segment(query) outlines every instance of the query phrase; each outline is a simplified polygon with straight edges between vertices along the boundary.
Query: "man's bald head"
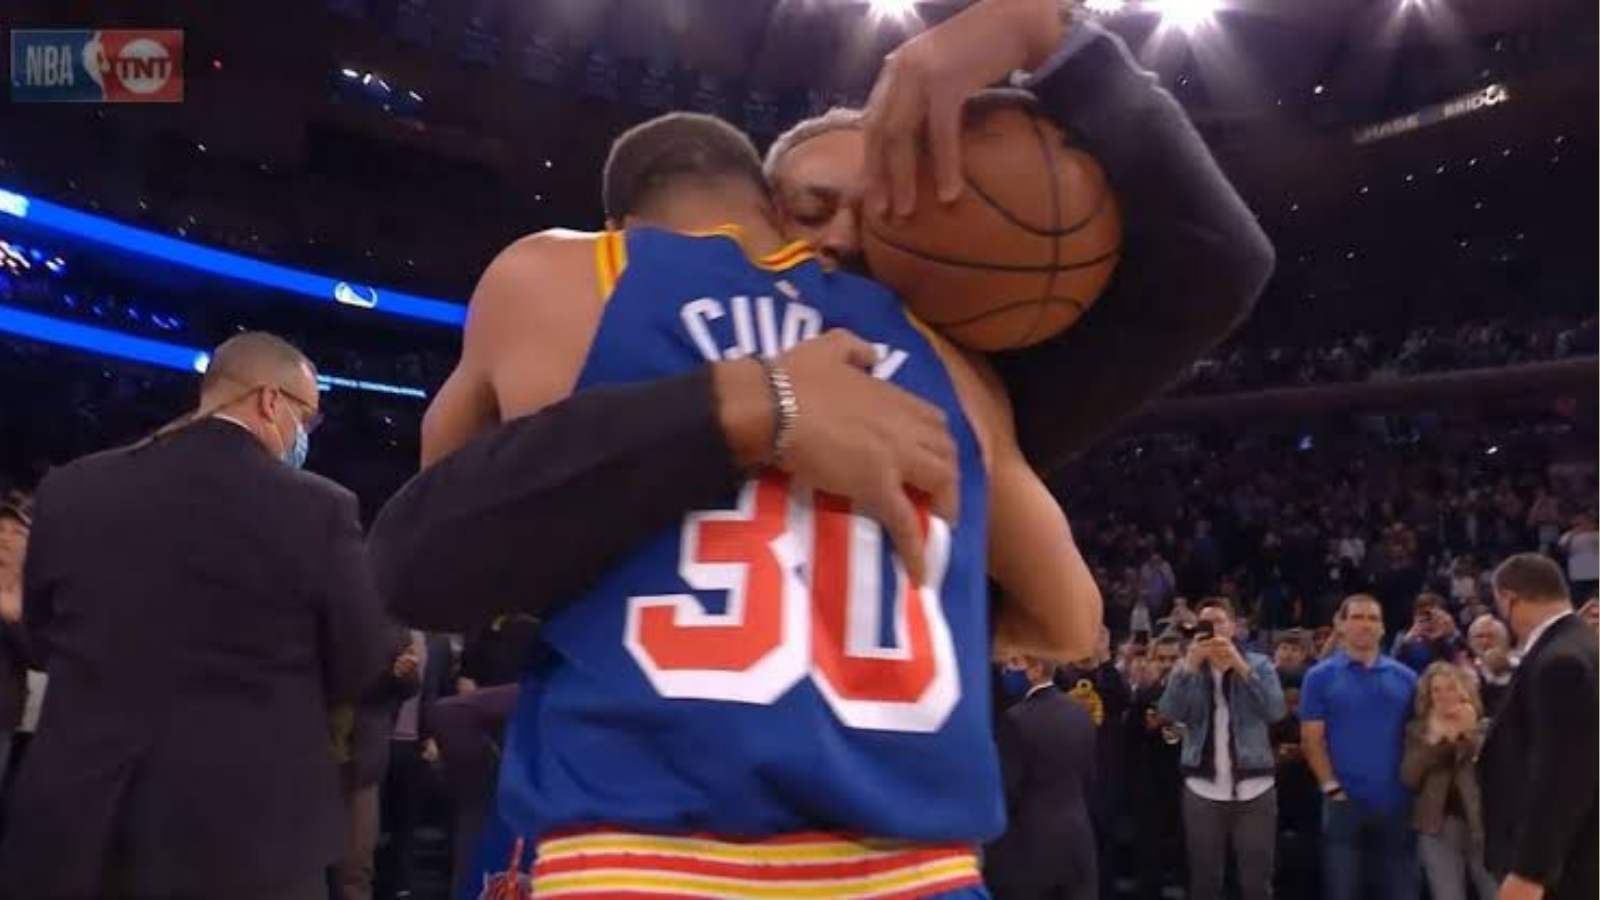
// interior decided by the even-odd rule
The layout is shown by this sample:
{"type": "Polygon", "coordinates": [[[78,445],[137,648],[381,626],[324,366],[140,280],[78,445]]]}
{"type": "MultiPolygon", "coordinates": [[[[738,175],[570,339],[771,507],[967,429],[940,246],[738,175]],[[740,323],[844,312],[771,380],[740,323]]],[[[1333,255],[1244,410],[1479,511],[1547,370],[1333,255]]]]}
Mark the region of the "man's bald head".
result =
{"type": "Polygon", "coordinates": [[[315,385],[315,367],[305,355],[286,340],[266,332],[244,332],[225,341],[214,350],[201,383],[201,403],[205,406],[228,402],[226,398],[235,397],[245,390],[263,386],[273,386],[301,393],[306,382],[315,385]]]}
{"type": "Polygon", "coordinates": [[[1468,630],[1468,642],[1474,653],[1480,656],[1491,649],[1507,649],[1510,645],[1510,636],[1508,628],[1501,620],[1490,614],[1482,614],[1471,623],[1468,630]]]}

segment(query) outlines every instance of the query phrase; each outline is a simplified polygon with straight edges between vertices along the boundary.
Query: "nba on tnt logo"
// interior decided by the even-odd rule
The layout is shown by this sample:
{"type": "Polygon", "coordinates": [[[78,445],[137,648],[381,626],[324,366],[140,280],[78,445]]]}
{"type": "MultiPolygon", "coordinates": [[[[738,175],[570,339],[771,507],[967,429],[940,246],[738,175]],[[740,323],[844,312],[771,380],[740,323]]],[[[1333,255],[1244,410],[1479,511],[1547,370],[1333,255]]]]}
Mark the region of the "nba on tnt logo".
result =
{"type": "Polygon", "coordinates": [[[175,30],[100,29],[96,30],[22,29],[11,33],[11,97],[16,102],[72,102],[163,103],[180,102],[183,98],[183,31],[175,30]]]}

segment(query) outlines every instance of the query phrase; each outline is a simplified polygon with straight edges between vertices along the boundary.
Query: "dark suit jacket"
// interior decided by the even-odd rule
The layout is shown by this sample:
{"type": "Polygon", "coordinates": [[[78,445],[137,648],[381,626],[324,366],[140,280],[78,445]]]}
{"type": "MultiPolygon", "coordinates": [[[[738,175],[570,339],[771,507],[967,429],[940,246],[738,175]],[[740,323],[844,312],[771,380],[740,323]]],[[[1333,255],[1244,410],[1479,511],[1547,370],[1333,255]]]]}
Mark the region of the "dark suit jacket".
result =
{"type": "Polygon", "coordinates": [[[421,686],[421,672],[402,678],[394,675],[392,663],[410,644],[409,630],[397,627],[391,633],[391,651],[390,666],[354,705],[348,749],[349,758],[342,770],[344,787],[348,791],[376,784],[383,780],[387,771],[391,739],[398,711],[402,703],[418,694],[421,686]]]}
{"type": "Polygon", "coordinates": [[[0,862],[0,893],[36,899],[100,896],[109,880],[124,894],[170,898],[247,896],[312,874],[341,855],[347,831],[330,737],[329,705],[354,699],[388,664],[393,632],[380,607],[365,559],[355,497],[330,481],[283,466],[237,425],[212,418],[153,442],[87,457],[51,473],[40,487],[24,578],[24,612],[31,644],[50,674],[49,698],[21,773],[0,862]]]}
{"type": "Polygon", "coordinates": [[[1600,894],[1597,872],[1597,783],[1595,764],[1600,751],[1600,695],[1597,691],[1597,635],[1574,615],[1553,623],[1521,661],[1503,706],[1492,722],[1479,758],[1479,777],[1483,790],[1487,866],[1498,876],[1514,873],[1544,885],[1554,900],[1590,900],[1600,894]]]}
{"type": "Polygon", "coordinates": [[[1084,707],[1054,688],[1046,688],[1007,709],[997,724],[996,735],[1004,781],[1008,825],[1006,833],[985,851],[985,878],[999,900],[1014,892],[1030,894],[1040,887],[1052,887],[1071,897],[1087,890],[1091,896],[1097,884],[1095,839],[1088,810],[1095,771],[1096,729],[1084,707]]]}

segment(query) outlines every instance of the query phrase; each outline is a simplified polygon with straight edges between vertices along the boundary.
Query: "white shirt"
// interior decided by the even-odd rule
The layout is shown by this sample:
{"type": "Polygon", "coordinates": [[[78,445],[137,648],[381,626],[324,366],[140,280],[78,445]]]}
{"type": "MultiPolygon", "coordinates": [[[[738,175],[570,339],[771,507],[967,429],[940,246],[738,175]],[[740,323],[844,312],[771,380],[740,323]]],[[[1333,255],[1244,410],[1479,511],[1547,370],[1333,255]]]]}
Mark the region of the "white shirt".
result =
{"type": "Polygon", "coordinates": [[[1585,530],[1568,532],[1561,540],[1561,544],[1568,554],[1567,567],[1569,579],[1576,581],[1591,581],[1600,578],[1600,532],[1585,530]]]}
{"type": "Polygon", "coordinates": [[[1031,697],[1045,689],[1054,687],[1053,681],[1047,681],[1031,686],[1024,697],[1024,700],[1031,699],[1031,697]]]}
{"type": "Polygon", "coordinates": [[[1214,752],[1214,777],[1208,780],[1195,776],[1188,777],[1185,782],[1188,789],[1203,799],[1219,802],[1244,802],[1254,800],[1274,787],[1274,777],[1270,775],[1248,777],[1235,783],[1228,736],[1231,717],[1223,687],[1223,674],[1212,670],[1214,712],[1211,734],[1214,752]]]}
{"type": "Polygon", "coordinates": [[[1525,657],[1533,648],[1538,640],[1553,623],[1561,619],[1574,614],[1571,610],[1565,610],[1551,616],[1530,631],[1527,637],[1520,646],[1520,655],[1525,657]]]}

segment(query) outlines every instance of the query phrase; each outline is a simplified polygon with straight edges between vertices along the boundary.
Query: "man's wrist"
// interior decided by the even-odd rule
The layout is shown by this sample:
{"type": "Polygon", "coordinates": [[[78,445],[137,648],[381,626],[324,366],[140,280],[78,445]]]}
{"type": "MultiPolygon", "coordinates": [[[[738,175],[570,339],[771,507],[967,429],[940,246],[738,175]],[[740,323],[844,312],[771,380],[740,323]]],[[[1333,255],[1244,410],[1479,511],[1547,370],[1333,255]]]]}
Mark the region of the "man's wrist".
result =
{"type": "Polygon", "coordinates": [[[738,467],[749,469],[755,468],[771,461],[777,419],[766,374],[761,364],[753,358],[735,361],[715,363],[711,368],[711,381],[715,411],[728,446],[738,467]]]}
{"type": "Polygon", "coordinates": [[[1072,0],[991,0],[1006,5],[1016,27],[1016,33],[1020,39],[1022,53],[1020,70],[1031,73],[1044,65],[1060,48],[1066,34],[1071,10],[1077,4],[1072,0]]]}
{"type": "Polygon", "coordinates": [[[1331,780],[1322,783],[1321,787],[1321,791],[1324,796],[1330,798],[1336,798],[1345,795],[1345,790],[1338,780],[1331,780]]]}

